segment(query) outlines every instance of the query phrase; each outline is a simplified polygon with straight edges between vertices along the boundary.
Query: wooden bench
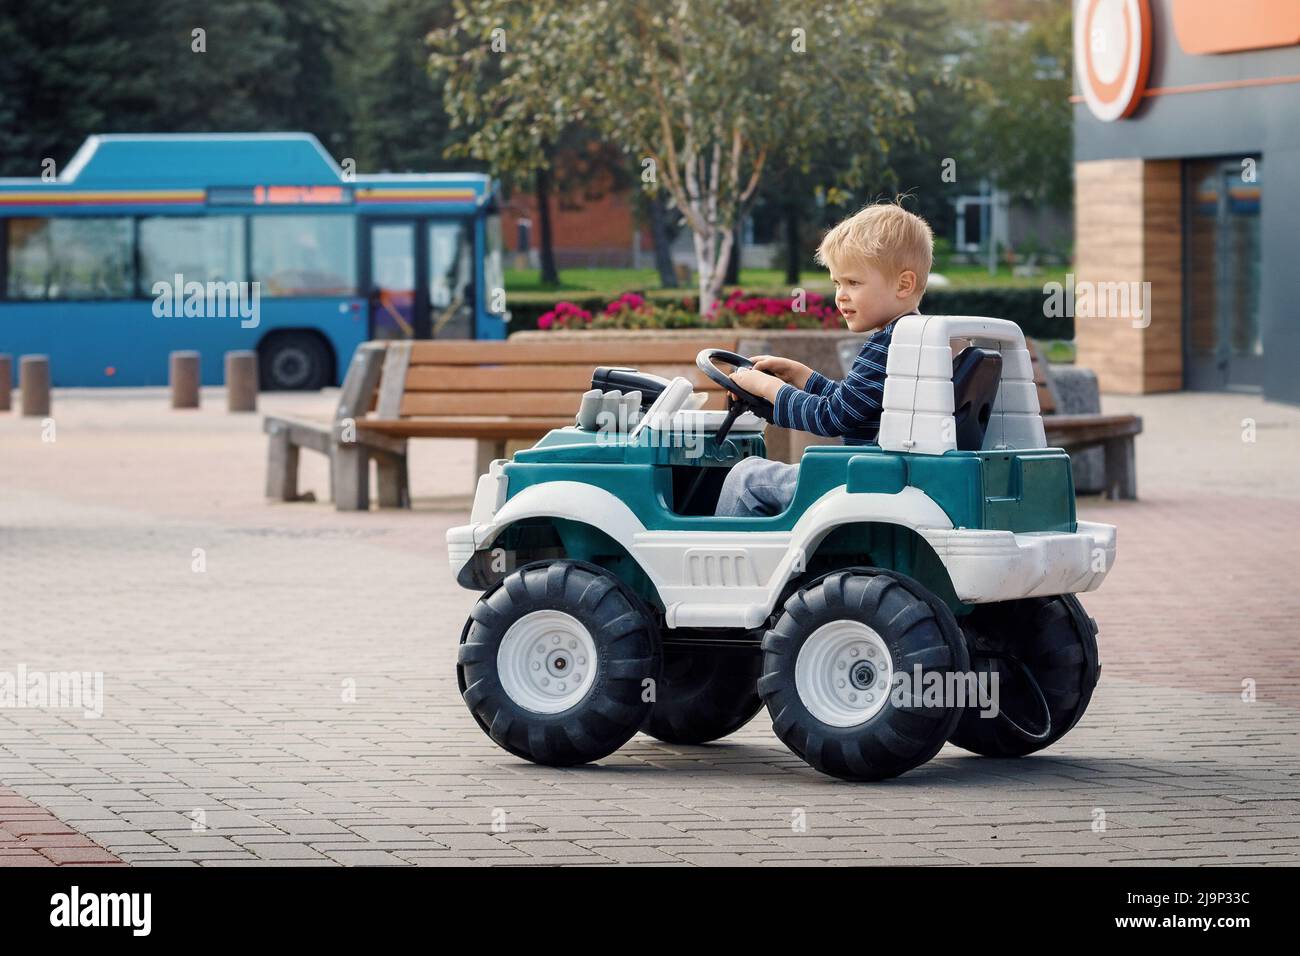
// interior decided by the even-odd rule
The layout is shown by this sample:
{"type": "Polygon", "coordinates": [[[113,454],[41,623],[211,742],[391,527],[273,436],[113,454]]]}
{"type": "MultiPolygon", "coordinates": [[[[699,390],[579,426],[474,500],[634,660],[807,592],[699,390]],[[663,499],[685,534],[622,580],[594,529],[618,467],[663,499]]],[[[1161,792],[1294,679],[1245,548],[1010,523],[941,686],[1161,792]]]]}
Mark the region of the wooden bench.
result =
{"type": "Polygon", "coordinates": [[[1103,495],[1109,499],[1137,499],[1135,437],[1142,432],[1142,418],[1130,414],[1110,415],[1096,413],[1074,414],[1058,414],[1056,401],[1049,384],[1049,366],[1035,340],[1027,339],[1026,344],[1030,353],[1048,445],[1073,452],[1099,446],[1103,449],[1104,469],[1103,495]]]}
{"type": "Polygon", "coordinates": [[[373,405],[384,367],[387,351],[385,342],[367,342],[358,347],[348,367],[334,414],[329,422],[279,416],[265,416],[262,430],[269,435],[266,495],[270,499],[284,501],[316,500],[313,493],[300,494],[298,490],[299,453],[304,448],[324,454],[330,459],[330,497],[344,510],[343,502],[355,503],[360,496],[369,504],[369,461],[376,461],[381,506],[409,506],[404,442],[359,432],[356,425],[373,405]]]}
{"type": "Polygon", "coordinates": [[[1132,415],[1107,415],[1098,413],[1058,414],[1056,399],[1051,389],[1049,365],[1035,339],[1025,339],[1030,354],[1047,443],[1050,447],[1059,447],[1070,453],[1094,447],[1103,448],[1103,496],[1114,499],[1137,499],[1135,437],[1142,432],[1142,418],[1132,415]]]}
{"type": "MultiPolygon", "coordinates": [[[[573,424],[582,394],[589,389],[593,370],[598,366],[630,366],[665,377],[684,376],[709,397],[705,408],[725,408],[725,393],[696,367],[697,342],[537,342],[452,340],[372,342],[361,345],[350,364],[331,423],[267,416],[263,428],[271,437],[268,458],[267,497],[284,501],[300,500],[297,474],[300,449],[307,448],[330,456],[331,494],[338,510],[366,510],[369,505],[369,462],[377,462],[379,505],[400,508],[410,505],[406,447],[410,438],[470,438],[477,441],[476,475],[485,473],[491,460],[504,457],[508,440],[536,440],[552,429],[573,424]]],[[[716,347],[736,349],[738,335],[719,334],[716,347]]]]}

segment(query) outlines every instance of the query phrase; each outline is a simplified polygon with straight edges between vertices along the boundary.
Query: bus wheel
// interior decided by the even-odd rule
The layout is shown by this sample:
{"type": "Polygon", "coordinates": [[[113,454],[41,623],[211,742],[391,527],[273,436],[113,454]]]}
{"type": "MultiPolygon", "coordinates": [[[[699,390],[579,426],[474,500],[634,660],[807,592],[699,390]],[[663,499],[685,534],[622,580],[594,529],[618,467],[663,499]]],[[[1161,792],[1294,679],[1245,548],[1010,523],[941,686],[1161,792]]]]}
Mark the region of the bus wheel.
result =
{"type": "Polygon", "coordinates": [[[287,390],[318,390],[331,384],[331,357],[329,348],[317,335],[299,332],[278,334],[267,338],[259,347],[259,375],[261,388],[266,391],[287,390]]]}

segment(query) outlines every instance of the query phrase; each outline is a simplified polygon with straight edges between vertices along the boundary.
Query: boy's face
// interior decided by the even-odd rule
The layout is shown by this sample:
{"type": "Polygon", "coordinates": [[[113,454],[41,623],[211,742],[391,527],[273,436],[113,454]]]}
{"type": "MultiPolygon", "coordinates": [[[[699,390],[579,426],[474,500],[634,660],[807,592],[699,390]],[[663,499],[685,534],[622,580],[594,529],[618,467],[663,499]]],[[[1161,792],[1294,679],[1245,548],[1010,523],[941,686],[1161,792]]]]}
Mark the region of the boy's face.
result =
{"type": "Polygon", "coordinates": [[[831,270],[831,276],[836,288],[835,301],[850,331],[864,332],[882,327],[895,317],[913,307],[917,291],[915,273],[907,269],[895,277],[886,276],[878,267],[864,263],[831,270]]]}

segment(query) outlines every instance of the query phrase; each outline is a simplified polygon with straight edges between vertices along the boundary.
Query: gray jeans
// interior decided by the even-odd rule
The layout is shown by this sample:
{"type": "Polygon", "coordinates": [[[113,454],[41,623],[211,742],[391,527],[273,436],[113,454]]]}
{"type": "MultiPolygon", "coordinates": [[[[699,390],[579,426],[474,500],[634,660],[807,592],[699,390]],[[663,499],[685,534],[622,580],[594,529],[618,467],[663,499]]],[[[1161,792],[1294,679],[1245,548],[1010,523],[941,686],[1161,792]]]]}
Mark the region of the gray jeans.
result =
{"type": "Polygon", "coordinates": [[[758,457],[744,458],[732,468],[724,481],[715,512],[715,516],[768,516],[782,513],[793,500],[800,466],[758,457]]]}

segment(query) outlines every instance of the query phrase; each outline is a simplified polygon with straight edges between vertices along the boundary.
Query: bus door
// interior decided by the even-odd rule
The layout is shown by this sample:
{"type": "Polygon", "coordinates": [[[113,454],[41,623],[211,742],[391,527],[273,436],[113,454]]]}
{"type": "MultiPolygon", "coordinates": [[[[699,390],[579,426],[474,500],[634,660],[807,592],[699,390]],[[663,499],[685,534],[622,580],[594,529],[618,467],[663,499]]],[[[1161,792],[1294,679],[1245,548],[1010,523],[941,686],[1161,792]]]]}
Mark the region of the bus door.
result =
{"type": "Polygon", "coordinates": [[[428,296],[419,292],[428,286],[423,238],[416,220],[385,219],[365,221],[367,253],[363,255],[364,285],[369,301],[370,339],[396,339],[429,338],[431,330],[428,296]]]}
{"type": "Polygon", "coordinates": [[[466,339],[475,337],[475,259],[472,219],[429,219],[426,224],[428,271],[432,334],[434,338],[466,339]]]}
{"type": "Polygon", "coordinates": [[[472,220],[458,218],[432,219],[373,219],[365,221],[366,249],[364,255],[365,283],[370,305],[370,337],[374,339],[409,338],[441,338],[460,339],[475,338],[475,268],[472,220]]]}

